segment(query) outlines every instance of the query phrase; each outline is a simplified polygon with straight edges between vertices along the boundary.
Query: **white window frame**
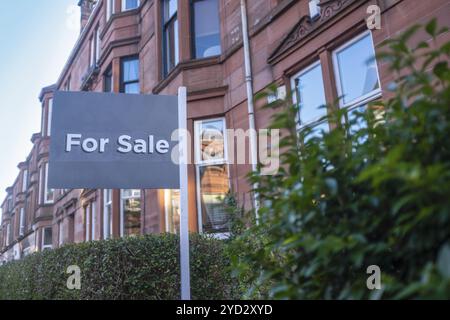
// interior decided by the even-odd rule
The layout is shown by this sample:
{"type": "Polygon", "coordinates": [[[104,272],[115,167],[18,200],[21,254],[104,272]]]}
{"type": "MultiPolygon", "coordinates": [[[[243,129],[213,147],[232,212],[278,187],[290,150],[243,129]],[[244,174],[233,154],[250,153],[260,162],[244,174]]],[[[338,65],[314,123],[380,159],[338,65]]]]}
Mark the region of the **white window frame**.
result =
{"type": "MultiPolygon", "coordinates": [[[[296,79],[300,77],[309,72],[318,66],[322,67],[321,68],[322,74],[321,73],[322,79],[322,84],[324,91],[325,95],[325,85],[323,81],[323,71],[321,62],[322,61],[318,60],[311,64],[297,73],[291,77],[291,87],[294,92],[292,96],[293,103],[298,106],[299,103],[298,98],[298,89],[296,85],[296,79]]],[[[300,109],[296,116],[296,127],[298,131],[306,127],[322,124],[324,122],[319,122],[320,117],[312,120],[306,123],[302,123],[300,117],[300,109]]],[[[326,111],[328,115],[328,110],[326,110],[326,111]]],[[[327,103],[327,101],[324,102],[327,103]]]]}
{"type": "Polygon", "coordinates": [[[48,101],[47,119],[47,127],[46,134],[49,138],[51,135],[51,124],[52,120],[53,102],[53,98],[49,98],[48,101]]]}
{"type": "Polygon", "coordinates": [[[347,103],[344,103],[343,96],[341,78],[339,67],[338,54],[351,46],[360,40],[369,35],[373,49],[376,54],[373,39],[372,32],[369,30],[362,33],[348,41],[336,49],[332,52],[333,66],[337,92],[339,97],[339,104],[341,109],[346,109],[349,111],[353,109],[366,104],[369,102],[381,97],[382,92],[380,79],[377,61],[375,61],[375,66],[379,87],[375,90],[357,98],[347,103]]]}
{"type": "Polygon", "coordinates": [[[140,0],[137,0],[137,7],[128,9],[126,7],[126,0],[122,0],[122,8],[121,8],[123,12],[136,9],[140,7],[140,0]]]}
{"type": "Polygon", "coordinates": [[[201,120],[196,120],[194,126],[194,131],[195,137],[194,142],[195,154],[195,164],[200,166],[207,165],[222,164],[227,163],[228,157],[228,138],[226,126],[226,121],[224,117],[219,117],[217,118],[213,118],[201,120]],[[221,120],[223,125],[224,143],[224,155],[223,159],[202,160],[201,156],[200,139],[199,135],[202,123],[213,122],[221,120]]]}
{"type": "Polygon", "coordinates": [[[28,183],[28,171],[29,170],[25,169],[22,174],[22,192],[26,192],[27,191],[28,183]]]}
{"type": "Polygon", "coordinates": [[[42,228],[42,232],[41,247],[41,251],[44,251],[46,249],[52,249],[53,247],[53,229],[52,232],[52,243],[50,244],[45,244],[45,230],[48,229],[52,229],[52,227],[50,226],[48,227],[46,227],[42,228]]]}
{"type": "MultiPolygon", "coordinates": [[[[228,160],[228,139],[226,121],[225,117],[220,117],[216,118],[212,118],[194,121],[194,140],[196,177],[196,193],[197,213],[198,221],[197,221],[199,233],[203,233],[203,228],[201,199],[200,172],[200,168],[215,165],[225,165],[227,169],[228,178],[228,182],[229,188],[231,187],[230,180],[230,174],[228,160]],[[223,124],[224,144],[224,159],[205,160],[201,160],[200,139],[200,131],[202,123],[218,121],[221,120],[223,124]]],[[[230,232],[225,232],[223,233],[211,233],[210,236],[221,239],[230,237],[230,232]]]]}
{"type": "Polygon", "coordinates": [[[49,192],[47,191],[49,190],[48,185],[48,161],[44,166],[45,171],[45,175],[44,194],[44,203],[47,204],[51,204],[54,202],[54,198],[55,194],[54,193],[54,189],[49,189],[52,190],[52,195],[53,195],[51,199],[48,197],[49,192]]]}
{"type": "Polygon", "coordinates": [[[103,192],[103,239],[108,239],[112,237],[112,222],[113,196],[112,192],[113,193],[112,189],[104,189],[103,192]],[[107,194],[107,193],[110,192],[109,202],[105,200],[108,199],[107,194]],[[108,217],[108,212],[107,208],[110,207],[110,210],[109,210],[111,214],[108,217]],[[106,231],[109,230],[109,232],[106,231]]]}
{"type": "Polygon", "coordinates": [[[25,233],[25,208],[23,207],[20,208],[19,226],[19,236],[23,236],[25,233]]]}
{"type": "MultiPolygon", "coordinates": [[[[139,189],[120,189],[120,236],[123,237],[124,237],[124,200],[131,199],[135,199],[139,198],[141,202],[142,200],[142,191],[139,189]],[[140,194],[137,196],[132,194],[131,196],[124,196],[123,193],[124,190],[138,190],[140,194]]],[[[141,216],[143,213],[141,209],[141,211],[141,216]]]]}

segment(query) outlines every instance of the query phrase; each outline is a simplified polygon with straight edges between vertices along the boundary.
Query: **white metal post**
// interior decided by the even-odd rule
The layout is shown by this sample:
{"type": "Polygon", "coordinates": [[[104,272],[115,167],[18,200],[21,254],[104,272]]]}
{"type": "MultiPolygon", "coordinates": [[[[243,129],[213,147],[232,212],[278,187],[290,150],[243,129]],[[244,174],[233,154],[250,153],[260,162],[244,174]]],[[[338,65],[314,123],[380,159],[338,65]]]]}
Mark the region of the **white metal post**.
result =
{"type": "Polygon", "coordinates": [[[188,205],[188,180],[187,163],[189,150],[187,148],[187,92],[186,87],[179,87],[178,92],[178,116],[179,138],[179,142],[180,158],[179,162],[180,184],[180,255],[181,277],[181,300],[191,300],[190,279],[190,268],[189,245],[188,205]]]}

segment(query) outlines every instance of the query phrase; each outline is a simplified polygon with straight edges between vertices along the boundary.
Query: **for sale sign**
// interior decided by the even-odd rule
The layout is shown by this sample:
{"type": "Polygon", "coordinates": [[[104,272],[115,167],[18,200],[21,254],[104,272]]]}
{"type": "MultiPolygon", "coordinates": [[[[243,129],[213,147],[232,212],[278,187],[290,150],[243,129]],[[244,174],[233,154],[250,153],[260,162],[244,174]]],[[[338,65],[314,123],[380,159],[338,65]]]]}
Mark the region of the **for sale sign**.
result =
{"type": "Polygon", "coordinates": [[[49,188],[124,188],[147,189],[179,189],[179,168],[172,154],[178,142],[176,131],[178,127],[178,96],[118,94],[83,92],[67,92],[61,91],[55,93],[52,113],[49,164],[49,188]]]}

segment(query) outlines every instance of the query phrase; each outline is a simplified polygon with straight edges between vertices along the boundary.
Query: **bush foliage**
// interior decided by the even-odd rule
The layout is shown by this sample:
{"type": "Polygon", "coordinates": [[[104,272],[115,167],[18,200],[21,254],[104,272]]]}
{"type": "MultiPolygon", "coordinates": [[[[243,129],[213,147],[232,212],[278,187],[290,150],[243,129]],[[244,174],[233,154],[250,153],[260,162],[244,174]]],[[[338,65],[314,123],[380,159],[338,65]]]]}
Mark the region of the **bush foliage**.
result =
{"type": "Polygon", "coordinates": [[[234,267],[241,280],[249,283],[248,297],[264,297],[286,299],[365,299],[450,298],[450,70],[448,64],[450,57],[450,42],[438,47],[437,35],[449,30],[438,28],[435,20],[424,27],[432,41],[412,44],[413,35],[421,28],[416,26],[399,37],[385,42],[378,60],[389,63],[390,71],[398,78],[390,87],[392,98],[369,105],[366,110],[348,120],[347,110],[338,110],[326,119],[337,126],[335,130],[318,134],[312,127],[297,133],[296,126],[297,107],[284,102],[273,103],[268,107],[281,107],[274,117],[272,127],[286,129],[279,146],[285,150],[281,156],[281,168],[276,176],[252,175],[251,182],[260,184],[257,190],[260,196],[259,222],[234,240],[234,267]],[[381,290],[369,290],[366,284],[368,278],[367,267],[375,264],[381,268],[381,290]]]}
{"type": "MultiPolygon", "coordinates": [[[[65,246],[61,248],[32,254],[19,261],[15,261],[0,267],[0,299],[150,299],[180,299],[179,247],[179,237],[172,235],[148,235],[141,237],[133,237],[111,240],[90,242],[65,246]],[[69,290],[66,284],[70,274],[65,273],[70,265],[78,265],[81,270],[81,290],[69,290]]],[[[221,299],[234,298],[236,293],[228,270],[229,260],[224,252],[224,242],[195,235],[191,235],[191,282],[193,299],[221,299]]]]}

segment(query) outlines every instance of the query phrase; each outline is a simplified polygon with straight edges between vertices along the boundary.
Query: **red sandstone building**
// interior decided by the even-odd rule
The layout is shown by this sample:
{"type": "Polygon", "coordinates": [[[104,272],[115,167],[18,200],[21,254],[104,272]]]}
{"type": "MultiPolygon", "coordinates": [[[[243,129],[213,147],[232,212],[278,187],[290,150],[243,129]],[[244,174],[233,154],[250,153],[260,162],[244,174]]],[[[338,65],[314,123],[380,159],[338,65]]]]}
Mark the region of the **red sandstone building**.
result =
{"type": "MultiPolygon", "coordinates": [[[[198,154],[208,136],[208,131],[230,128],[249,129],[241,9],[239,0],[101,0],[95,1],[79,0],[81,11],[81,34],[56,84],[42,89],[39,98],[42,104],[42,131],[31,136],[33,147],[26,160],[18,165],[20,171],[1,206],[3,214],[0,229],[0,262],[17,259],[30,253],[71,243],[148,233],[178,232],[178,190],[52,190],[47,187],[48,154],[51,135],[52,96],[55,90],[112,92],[152,94],[176,94],[180,85],[188,88],[188,127],[192,135],[193,154],[198,154]]],[[[316,125],[329,130],[328,124],[315,121],[328,111],[316,107],[339,100],[339,107],[348,109],[350,117],[353,110],[362,109],[371,101],[386,95],[386,87],[393,77],[381,62],[366,63],[382,41],[395,35],[416,23],[425,23],[435,16],[441,25],[449,25],[450,5],[449,0],[246,0],[253,92],[257,93],[272,83],[278,85],[280,98],[290,91],[301,106],[300,126],[316,125]],[[381,29],[367,30],[367,7],[373,4],[381,8],[381,29]]],[[[189,166],[189,225],[191,231],[225,235],[228,231],[228,218],[220,199],[229,191],[235,194],[240,204],[248,208],[252,207],[252,198],[246,176],[252,166],[232,164],[225,151],[225,139],[218,146],[220,156],[213,161],[196,158],[196,163],[189,166]]],[[[267,128],[273,111],[259,109],[257,104],[255,108],[256,129],[267,128]]],[[[449,33],[440,36],[439,41],[449,41],[449,33]]],[[[419,35],[423,41],[426,35],[419,35]]]]}

